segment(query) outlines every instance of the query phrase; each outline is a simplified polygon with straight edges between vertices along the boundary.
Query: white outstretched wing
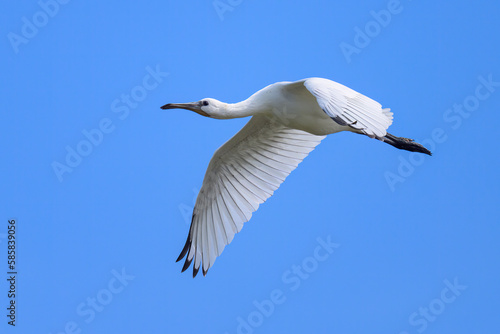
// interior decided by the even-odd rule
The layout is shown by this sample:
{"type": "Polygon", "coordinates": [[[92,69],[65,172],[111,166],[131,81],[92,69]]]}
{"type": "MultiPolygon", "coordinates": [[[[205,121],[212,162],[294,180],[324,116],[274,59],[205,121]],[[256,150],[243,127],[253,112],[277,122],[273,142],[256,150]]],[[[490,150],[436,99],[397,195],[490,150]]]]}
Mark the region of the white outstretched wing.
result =
{"type": "Polygon", "coordinates": [[[177,261],[187,255],[182,271],[186,270],[194,259],[193,277],[195,277],[201,265],[204,276],[224,249],[262,203],[268,199],[286,178],[297,166],[320,142],[325,136],[316,136],[300,130],[288,128],[263,116],[254,116],[237,134],[216,151],[210,162],[199,194],[197,198],[187,241],[177,261]]]}
{"type": "Polygon", "coordinates": [[[319,105],[328,116],[341,125],[350,126],[373,138],[375,137],[381,139],[387,134],[386,130],[392,123],[393,116],[388,108],[382,109],[381,104],[343,85],[330,80],[319,78],[310,78],[303,81],[303,84],[312,95],[316,98],[319,105]]]}

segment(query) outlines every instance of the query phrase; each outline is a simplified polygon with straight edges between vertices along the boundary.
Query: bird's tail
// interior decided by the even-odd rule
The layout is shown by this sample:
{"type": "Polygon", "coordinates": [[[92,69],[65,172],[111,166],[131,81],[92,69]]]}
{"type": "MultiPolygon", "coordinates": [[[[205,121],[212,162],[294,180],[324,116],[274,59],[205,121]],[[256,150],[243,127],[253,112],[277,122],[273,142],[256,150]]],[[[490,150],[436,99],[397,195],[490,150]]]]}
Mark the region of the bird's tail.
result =
{"type": "Polygon", "coordinates": [[[410,139],[402,137],[397,137],[389,133],[387,133],[381,140],[399,149],[401,149],[414,152],[418,152],[423,153],[428,155],[432,155],[432,153],[426,148],[422,145],[416,142],[412,139],[410,139]]]}

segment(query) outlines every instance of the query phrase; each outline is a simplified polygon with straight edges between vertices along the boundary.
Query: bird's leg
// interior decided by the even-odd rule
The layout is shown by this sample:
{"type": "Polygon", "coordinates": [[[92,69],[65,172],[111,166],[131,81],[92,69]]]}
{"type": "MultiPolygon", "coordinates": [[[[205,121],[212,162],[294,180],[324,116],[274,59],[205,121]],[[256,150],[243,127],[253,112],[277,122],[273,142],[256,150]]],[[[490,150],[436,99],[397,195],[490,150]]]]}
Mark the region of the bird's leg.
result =
{"type": "Polygon", "coordinates": [[[401,137],[397,137],[387,132],[386,136],[381,139],[380,140],[389,144],[399,149],[415,152],[423,153],[429,155],[433,155],[430,151],[422,145],[416,142],[412,139],[401,137]]]}

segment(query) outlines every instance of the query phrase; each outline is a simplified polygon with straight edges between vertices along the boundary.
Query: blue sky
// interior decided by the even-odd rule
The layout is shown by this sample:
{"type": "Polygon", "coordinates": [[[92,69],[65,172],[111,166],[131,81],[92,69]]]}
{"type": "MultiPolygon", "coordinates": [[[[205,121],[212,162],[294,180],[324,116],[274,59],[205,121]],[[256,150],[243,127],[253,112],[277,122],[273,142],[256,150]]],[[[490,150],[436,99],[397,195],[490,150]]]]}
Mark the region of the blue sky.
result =
{"type": "Polygon", "coordinates": [[[6,323],[8,280],[0,282],[1,333],[304,333],[497,333],[499,329],[500,290],[498,282],[500,190],[497,133],[500,120],[499,1],[461,2],[387,1],[274,3],[259,1],[204,1],[94,2],[42,0],[7,3],[0,14],[2,91],[1,154],[3,158],[0,243],[3,278],[7,276],[7,222],[14,217],[17,227],[16,330],[6,323]],[[326,138],[245,225],[205,277],[192,278],[175,260],[185,242],[192,205],[212,153],[243,126],[248,119],[217,121],[179,110],[162,111],[159,107],[168,102],[186,102],[211,97],[230,102],[239,102],[269,83],[316,76],[332,79],[375,99],[395,113],[390,133],[416,139],[433,149],[434,157],[415,156],[366,137],[343,132],[326,138]]]}

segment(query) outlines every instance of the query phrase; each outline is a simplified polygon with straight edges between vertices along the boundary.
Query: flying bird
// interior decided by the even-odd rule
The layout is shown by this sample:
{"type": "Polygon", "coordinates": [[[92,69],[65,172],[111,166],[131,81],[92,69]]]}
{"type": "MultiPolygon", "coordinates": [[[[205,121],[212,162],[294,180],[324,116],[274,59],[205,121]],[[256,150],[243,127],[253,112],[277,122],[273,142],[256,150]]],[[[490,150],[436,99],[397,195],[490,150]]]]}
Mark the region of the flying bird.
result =
{"type": "Polygon", "coordinates": [[[218,119],[230,119],[252,116],[249,122],[234,136],[215,152],[208,166],[201,189],[197,197],[186,243],[177,260],[181,260],[186,256],[182,271],[190,267],[193,260],[193,278],[201,267],[204,276],[222,252],[262,203],[266,201],[297,166],[327,135],[343,131],[348,131],[379,140],[400,149],[432,155],[428,149],[410,139],[392,135],[385,130],[392,124],[393,115],[389,108],[382,108],[381,104],[341,84],[322,78],[309,78],[293,82],[278,82],[263,88],[242,102],[231,104],[208,98],[193,103],[172,103],[164,105],[161,109],[187,109],[206,117],[218,119]]]}

